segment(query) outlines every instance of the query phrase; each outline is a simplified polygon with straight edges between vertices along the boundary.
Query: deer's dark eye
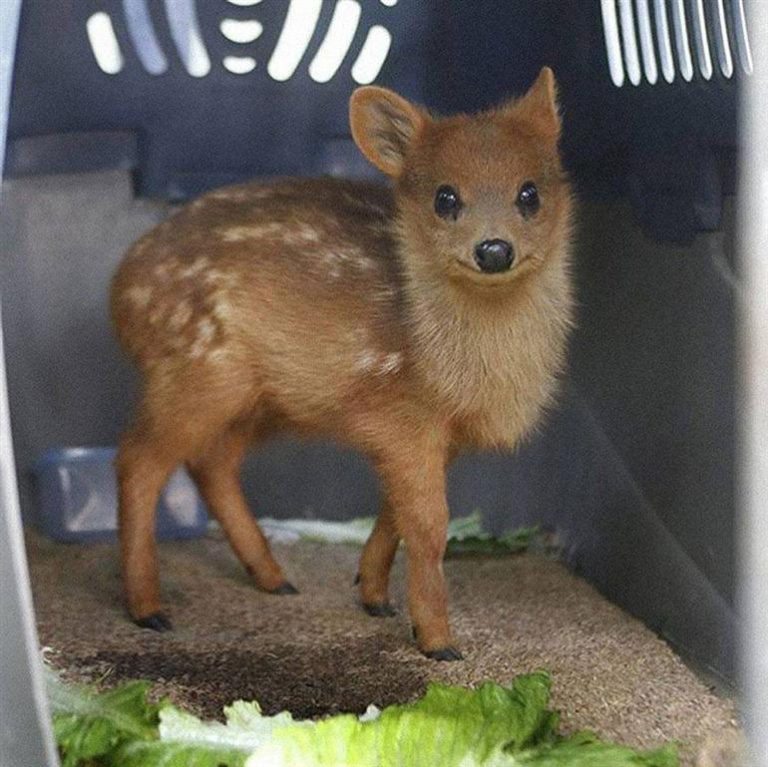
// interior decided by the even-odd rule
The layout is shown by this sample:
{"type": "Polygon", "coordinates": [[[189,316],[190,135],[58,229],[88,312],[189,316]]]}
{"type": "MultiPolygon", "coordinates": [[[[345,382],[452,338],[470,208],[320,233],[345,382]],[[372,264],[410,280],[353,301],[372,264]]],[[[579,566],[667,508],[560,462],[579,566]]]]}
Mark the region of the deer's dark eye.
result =
{"type": "Polygon", "coordinates": [[[463,206],[461,199],[457,191],[452,187],[448,185],[443,185],[438,188],[435,197],[434,204],[435,212],[442,218],[450,218],[456,220],[460,211],[463,206]]]}
{"type": "Polygon", "coordinates": [[[522,215],[526,218],[535,214],[540,209],[540,200],[538,191],[535,184],[530,181],[526,181],[521,187],[517,197],[516,204],[522,215]]]}

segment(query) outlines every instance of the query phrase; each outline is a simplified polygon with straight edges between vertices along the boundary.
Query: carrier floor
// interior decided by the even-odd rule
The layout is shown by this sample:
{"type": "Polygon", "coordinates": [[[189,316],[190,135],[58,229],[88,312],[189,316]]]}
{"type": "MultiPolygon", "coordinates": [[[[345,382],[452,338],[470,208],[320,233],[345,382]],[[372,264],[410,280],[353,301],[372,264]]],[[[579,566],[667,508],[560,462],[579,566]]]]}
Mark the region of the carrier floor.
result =
{"type": "Polygon", "coordinates": [[[487,679],[503,683],[515,675],[545,666],[554,676],[553,704],[562,711],[565,729],[591,728],[601,736],[646,748],[672,739],[685,743],[683,764],[717,767],[719,760],[693,756],[704,747],[730,741],[737,726],[735,704],[706,685],[651,631],[600,596],[590,585],[557,562],[537,555],[459,558],[446,561],[455,636],[466,660],[448,664],[427,660],[415,649],[403,603],[404,560],[399,554],[393,573],[393,600],[399,612],[395,617],[375,618],[362,611],[354,585],[358,547],[304,542],[273,547],[288,576],[301,592],[296,596],[270,596],[254,589],[225,542],[215,532],[200,540],[160,544],[164,594],[176,629],[163,635],[137,628],[126,619],[121,602],[116,545],[57,545],[32,533],[28,537],[28,552],[41,644],[52,649],[48,657],[72,679],[98,680],[106,686],[134,677],[155,680],[159,692],[209,718],[219,717],[223,706],[237,699],[257,699],[268,714],[288,709],[297,717],[316,717],[344,711],[362,712],[371,703],[382,706],[419,697],[430,679],[470,686],[487,679]]]}

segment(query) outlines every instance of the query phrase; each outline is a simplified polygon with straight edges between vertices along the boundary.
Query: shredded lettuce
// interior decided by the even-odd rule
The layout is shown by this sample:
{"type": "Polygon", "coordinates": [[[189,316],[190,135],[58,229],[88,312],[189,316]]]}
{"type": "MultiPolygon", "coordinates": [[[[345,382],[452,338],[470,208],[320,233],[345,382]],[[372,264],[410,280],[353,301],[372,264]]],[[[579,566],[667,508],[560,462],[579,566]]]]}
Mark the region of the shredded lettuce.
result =
{"type": "Polygon", "coordinates": [[[114,763],[123,767],[242,767],[248,755],[269,741],[274,730],[295,722],[289,712],[283,712],[273,717],[264,717],[257,702],[238,701],[224,709],[225,723],[200,721],[197,717],[168,704],[159,714],[159,740],[130,742],[118,750],[114,763]]]}
{"type": "Polygon", "coordinates": [[[371,533],[375,523],[375,517],[362,517],[343,522],[324,520],[300,519],[290,519],[280,520],[267,517],[259,520],[259,524],[268,539],[278,543],[293,543],[299,540],[307,540],[328,543],[339,543],[363,545],[371,533]]]}
{"type": "Polygon", "coordinates": [[[287,712],[265,717],[257,703],[238,701],[225,709],[225,723],[206,722],[167,703],[153,704],[148,699],[149,684],[135,681],[103,693],[66,685],[50,671],[47,688],[54,715],[54,727],[65,767],[678,767],[676,748],[671,745],[656,751],[642,753],[601,741],[588,732],[565,737],[558,734],[558,715],[549,708],[551,679],[542,671],[516,678],[509,687],[487,682],[475,690],[433,683],[422,698],[411,704],[390,706],[380,711],[371,706],[364,716],[340,715],[317,721],[297,721],[287,712]]]}
{"type": "Polygon", "coordinates": [[[75,767],[88,764],[109,764],[110,757],[123,745],[138,742],[151,742],[158,738],[159,705],[148,702],[149,682],[130,682],[104,693],[94,694],[87,688],[64,684],[50,668],[46,667],[46,688],[53,716],[54,734],[62,755],[62,767],[75,767]]]}
{"type": "Polygon", "coordinates": [[[539,526],[523,527],[509,532],[499,537],[495,537],[482,531],[473,533],[468,531],[461,535],[448,535],[446,556],[451,556],[467,554],[511,554],[525,551],[540,537],[541,533],[539,526]]]}
{"type": "Polygon", "coordinates": [[[639,753],[623,747],[601,742],[588,732],[564,738],[557,735],[558,715],[548,709],[551,680],[545,671],[517,678],[509,689],[489,682],[474,690],[431,683],[424,698],[412,704],[391,706],[383,710],[378,719],[365,723],[350,715],[328,718],[310,727],[294,725],[275,731],[272,738],[249,757],[245,767],[519,767],[678,767],[675,748],[671,746],[655,752],[639,753]]]}
{"type": "MultiPolygon", "coordinates": [[[[271,518],[260,519],[260,524],[266,535],[272,542],[291,543],[301,540],[309,540],[318,542],[363,545],[371,534],[376,520],[372,517],[362,517],[343,522],[298,519],[278,520],[271,518]]],[[[519,552],[527,549],[539,533],[538,527],[525,527],[514,530],[496,538],[484,530],[481,513],[476,510],[469,515],[450,519],[447,533],[448,555],[473,553],[482,554],[499,554],[519,552]]]]}

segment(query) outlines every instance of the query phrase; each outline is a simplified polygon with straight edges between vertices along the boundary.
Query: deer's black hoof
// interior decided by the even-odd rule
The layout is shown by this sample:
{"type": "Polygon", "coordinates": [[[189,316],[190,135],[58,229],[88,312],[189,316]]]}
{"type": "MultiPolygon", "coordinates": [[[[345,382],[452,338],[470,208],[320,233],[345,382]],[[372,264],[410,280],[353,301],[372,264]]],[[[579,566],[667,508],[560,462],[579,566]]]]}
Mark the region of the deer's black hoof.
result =
{"type": "Polygon", "coordinates": [[[362,604],[364,609],[371,617],[392,617],[397,614],[396,610],[387,602],[381,603],[362,604]]]}
{"type": "Polygon", "coordinates": [[[141,628],[149,629],[161,633],[173,630],[173,626],[169,618],[163,612],[157,612],[143,618],[135,619],[134,623],[141,628]]]}
{"type": "Polygon", "coordinates": [[[270,592],[271,594],[276,595],[294,595],[299,594],[298,589],[289,582],[285,581],[279,586],[270,592]]]}
{"type": "Polygon", "coordinates": [[[440,648],[435,650],[425,651],[422,653],[428,658],[438,661],[452,662],[455,661],[463,660],[463,655],[455,648],[448,646],[449,647],[440,648]]]}

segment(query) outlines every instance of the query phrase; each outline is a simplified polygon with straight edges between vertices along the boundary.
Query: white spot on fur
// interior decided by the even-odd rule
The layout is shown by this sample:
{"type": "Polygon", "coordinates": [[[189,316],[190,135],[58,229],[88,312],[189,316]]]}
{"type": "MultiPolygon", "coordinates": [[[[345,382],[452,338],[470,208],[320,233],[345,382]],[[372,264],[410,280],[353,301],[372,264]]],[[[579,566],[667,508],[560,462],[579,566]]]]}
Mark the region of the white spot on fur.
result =
{"type": "Polygon", "coordinates": [[[318,253],[319,260],[324,272],[325,276],[334,281],[339,280],[343,275],[345,269],[348,268],[348,260],[344,253],[333,250],[325,250],[318,253]]]}
{"type": "Polygon", "coordinates": [[[150,301],[153,292],[151,287],[147,286],[137,286],[127,289],[124,296],[139,309],[146,308],[150,301]]]}
{"type": "Polygon", "coordinates": [[[378,370],[380,375],[385,375],[396,372],[402,367],[402,354],[399,352],[393,352],[384,355],[380,362],[378,370]]]}
{"type": "Polygon", "coordinates": [[[198,358],[204,355],[210,346],[216,331],[216,325],[210,318],[205,317],[198,323],[196,337],[189,351],[189,356],[193,358],[198,358]]]}
{"type": "Polygon", "coordinates": [[[284,224],[276,222],[271,222],[264,224],[256,224],[249,226],[237,226],[218,230],[220,238],[225,242],[240,242],[255,239],[261,239],[267,237],[278,237],[282,235],[285,228],[284,224]]]}
{"type": "Polygon", "coordinates": [[[224,321],[232,317],[233,313],[233,308],[225,293],[221,291],[217,291],[210,296],[212,303],[212,315],[219,320],[224,321]]]}
{"type": "Polygon", "coordinates": [[[181,302],[176,308],[170,318],[169,323],[170,328],[175,331],[179,331],[188,323],[191,318],[193,313],[191,305],[187,302],[181,302]]]}
{"type": "Polygon", "coordinates": [[[201,342],[197,339],[190,348],[189,353],[190,358],[194,359],[198,359],[204,355],[206,350],[206,345],[201,342]]]}
{"type": "Polygon", "coordinates": [[[372,372],[376,365],[378,357],[376,352],[369,350],[365,350],[356,358],[356,367],[358,371],[367,374],[372,372]]]}
{"type": "Polygon", "coordinates": [[[163,281],[169,280],[173,269],[173,265],[168,262],[162,262],[155,267],[153,271],[154,276],[163,281]]]}
{"type": "Polygon", "coordinates": [[[369,272],[374,271],[377,267],[376,261],[368,256],[359,248],[352,246],[348,246],[344,248],[338,248],[321,251],[318,255],[321,262],[326,268],[329,275],[335,279],[340,276],[339,272],[343,269],[350,269],[359,272],[369,272]]]}
{"type": "Polygon", "coordinates": [[[203,283],[208,284],[215,284],[220,281],[225,276],[225,272],[214,268],[210,268],[212,269],[207,270],[205,274],[202,278],[203,283]]]}
{"type": "Polygon", "coordinates": [[[216,329],[215,325],[209,318],[205,318],[198,324],[198,339],[202,340],[207,343],[212,339],[216,329]]]}
{"type": "Polygon", "coordinates": [[[216,349],[211,350],[206,357],[207,361],[217,364],[225,361],[228,357],[228,352],[226,348],[221,347],[216,349]]]}
{"type": "Polygon", "coordinates": [[[280,235],[283,242],[288,245],[301,246],[314,245],[318,244],[321,240],[320,234],[316,228],[306,222],[300,222],[291,224],[283,225],[283,230],[280,235]]]}
{"type": "Polygon", "coordinates": [[[223,270],[212,268],[207,271],[201,278],[204,285],[214,289],[217,293],[229,289],[235,289],[241,284],[236,274],[223,270]]]}
{"type": "Polygon", "coordinates": [[[356,358],[356,369],[361,373],[365,375],[384,376],[397,372],[402,366],[402,354],[398,352],[387,353],[366,349],[356,358]]]}
{"type": "Polygon", "coordinates": [[[191,279],[195,277],[207,268],[210,263],[208,259],[204,257],[198,257],[190,264],[180,269],[176,275],[181,279],[191,279]]]}
{"type": "Polygon", "coordinates": [[[295,234],[308,243],[316,243],[320,242],[320,236],[316,228],[305,222],[298,223],[295,234]]]}
{"type": "Polygon", "coordinates": [[[371,271],[376,268],[376,264],[372,258],[362,255],[353,260],[353,264],[361,271],[371,271]]]}
{"type": "Polygon", "coordinates": [[[336,251],[323,251],[319,254],[322,262],[330,266],[335,265],[339,263],[344,260],[344,256],[336,251]]]}
{"type": "Polygon", "coordinates": [[[330,249],[321,251],[320,258],[326,263],[349,263],[361,266],[365,261],[366,265],[369,269],[369,265],[373,265],[371,261],[360,248],[353,246],[330,249]]]}
{"type": "Polygon", "coordinates": [[[318,229],[307,222],[291,223],[272,221],[264,223],[245,226],[237,226],[216,230],[219,236],[223,242],[241,242],[251,240],[258,240],[264,238],[279,239],[287,245],[302,246],[319,244],[322,239],[321,233],[318,229]]]}

